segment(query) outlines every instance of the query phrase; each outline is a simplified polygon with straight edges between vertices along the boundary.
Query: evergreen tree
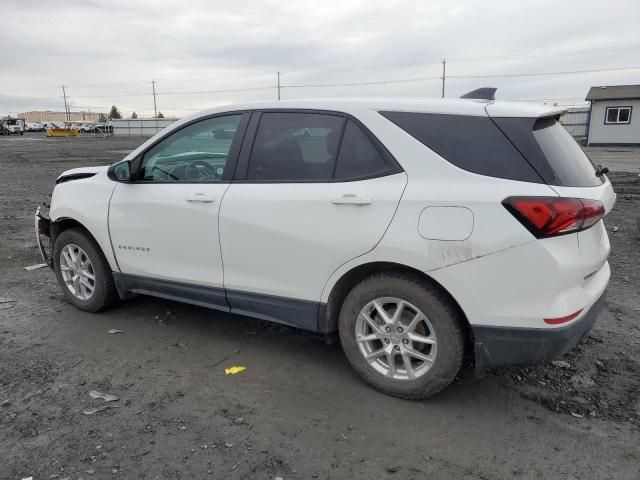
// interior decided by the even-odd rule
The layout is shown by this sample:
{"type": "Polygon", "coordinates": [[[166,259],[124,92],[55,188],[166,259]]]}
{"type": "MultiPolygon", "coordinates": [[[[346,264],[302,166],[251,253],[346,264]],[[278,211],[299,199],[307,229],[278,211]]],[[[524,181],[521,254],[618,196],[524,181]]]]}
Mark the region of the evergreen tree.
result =
{"type": "Polygon", "coordinates": [[[111,108],[111,110],[109,116],[112,119],[121,119],[122,117],[119,111],[115,105],[114,104],[111,108]]]}

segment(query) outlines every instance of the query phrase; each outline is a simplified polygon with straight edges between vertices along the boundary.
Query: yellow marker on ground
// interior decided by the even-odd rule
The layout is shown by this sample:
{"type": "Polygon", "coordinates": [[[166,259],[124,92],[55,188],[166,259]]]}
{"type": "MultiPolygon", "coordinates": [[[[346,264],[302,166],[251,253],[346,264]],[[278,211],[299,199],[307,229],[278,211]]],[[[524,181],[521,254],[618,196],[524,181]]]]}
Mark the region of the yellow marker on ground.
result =
{"type": "Polygon", "coordinates": [[[225,369],[225,373],[228,375],[233,375],[241,372],[247,369],[246,368],[245,366],[231,366],[233,367],[227,368],[225,369]]]}

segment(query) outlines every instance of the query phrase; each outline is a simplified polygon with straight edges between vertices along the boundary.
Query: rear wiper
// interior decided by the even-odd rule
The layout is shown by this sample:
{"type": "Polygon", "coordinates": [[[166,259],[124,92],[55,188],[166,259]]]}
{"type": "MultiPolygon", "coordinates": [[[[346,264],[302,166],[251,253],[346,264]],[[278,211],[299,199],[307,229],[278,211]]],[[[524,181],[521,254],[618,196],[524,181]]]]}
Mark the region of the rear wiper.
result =
{"type": "Polygon", "coordinates": [[[606,167],[601,166],[603,165],[597,165],[596,172],[595,170],[595,175],[598,177],[600,177],[608,173],[609,171],[610,170],[606,167]]]}

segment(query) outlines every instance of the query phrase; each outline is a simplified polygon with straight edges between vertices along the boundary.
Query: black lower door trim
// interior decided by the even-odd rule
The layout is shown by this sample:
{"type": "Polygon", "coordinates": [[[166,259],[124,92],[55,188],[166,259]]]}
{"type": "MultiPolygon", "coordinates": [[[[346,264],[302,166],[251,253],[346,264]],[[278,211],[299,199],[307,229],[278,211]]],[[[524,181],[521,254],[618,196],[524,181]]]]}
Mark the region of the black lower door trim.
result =
{"type": "Polygon", "coordinates": [[[294,327],[317,332],[319,327],[318,322],[321,303],[317,302],[246,292],[227,290],[227,300],[231,308],[231,313],[241,314],[294,327]]]}
{"type": "Polygon", "coordinates": [[[120,296],[126,299],[127,293],[135,293],[148,295],[187,303],[223,311],[229,312],[230,308],[225,296],[225,292],[223,288],[219,288],[189,284],[134,275],[124,274],[114,272],[114,280],[120,296]]]}
{"type": "Polygon", "coordinates": [[[113,272],[114,282],[121,298],[126,299],[132,292],[186,303],[247,316],[282,324],[311,331],[318,332],[320,327],[319,320],[324,310],[324,303],[254,293],[228,290],[221,288],[202,286],[121,273],[113,272]]]}

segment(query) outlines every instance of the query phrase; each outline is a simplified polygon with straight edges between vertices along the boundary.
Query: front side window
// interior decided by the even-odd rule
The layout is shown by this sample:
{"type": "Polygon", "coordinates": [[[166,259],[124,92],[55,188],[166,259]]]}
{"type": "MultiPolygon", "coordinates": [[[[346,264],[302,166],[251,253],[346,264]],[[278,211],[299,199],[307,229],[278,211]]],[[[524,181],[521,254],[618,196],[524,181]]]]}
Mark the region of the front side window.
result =
{"type": "Polygon", "coordinates": [[[227,163],[228,158],[242,115],[238,114],[206,119],[190,125],[175,132],[161,141],[144,154],[140,181],[153,182],[215,182],[221,180],[227,163]]]}
{"type": "Polygon", "coordinates": [[[630,122],[632,106],[622,106],[620,107],[607,107],[605,117],[605,124],[629,124],[630,122]]]}
{"type": "Polygon", "coordinates": [[[329,181],[332,177],[337,156],[340,138],[345,120],[341,117],[327,114],[271,112],[262,114],[250,158],[247,179],[258,181],[329,181]]]}

